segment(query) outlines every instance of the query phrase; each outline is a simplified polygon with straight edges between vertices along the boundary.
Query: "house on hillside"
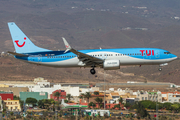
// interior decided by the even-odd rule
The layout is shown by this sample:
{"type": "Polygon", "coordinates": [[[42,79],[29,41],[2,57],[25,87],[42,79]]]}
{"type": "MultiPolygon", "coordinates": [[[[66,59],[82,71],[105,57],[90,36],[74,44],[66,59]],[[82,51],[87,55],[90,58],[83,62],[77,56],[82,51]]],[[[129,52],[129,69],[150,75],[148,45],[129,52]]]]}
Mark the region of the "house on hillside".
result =
{"type": "Polygon", "coordinates": [[[176,102],[180,102],[180,92],[176,91],[174,92],[161,92],[162,96],[162,101],[163,103],[168,102],[172,103],[176,102]]]}
{"type": "Polygon", "coordinates": [[[65,101],[66,97],[66,92],[63,90],[56,90],[51,93],[53,94],[50,94],[50,99],[55,99],[53,100],[58,101],[58,98],[60,100],[64,99],[65,101]],[[59,98],[55,96],[54,97],[54,93],[55,93],[58,92],[60,93],[60,97],[59,98]]]}
{"type": "Polygon", "coordinates": [[[20,103],[19,100],[4,100],[5,106],[6,104],[6,109],[9,111],[21,111],[20,103]]]}

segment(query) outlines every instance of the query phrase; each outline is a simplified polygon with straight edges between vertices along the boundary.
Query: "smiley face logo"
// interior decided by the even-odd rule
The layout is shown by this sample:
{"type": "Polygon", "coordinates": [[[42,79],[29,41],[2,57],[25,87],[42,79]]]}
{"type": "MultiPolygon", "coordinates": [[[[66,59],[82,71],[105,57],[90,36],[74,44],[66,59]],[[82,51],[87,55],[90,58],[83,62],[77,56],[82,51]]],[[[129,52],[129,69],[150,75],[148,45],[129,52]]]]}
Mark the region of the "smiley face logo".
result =
{"type": "MultiPolygon", "coordinates": [[[[25,45],[25,41],[23,42],[24,43],[20,45],[19,42],[19,40],[15,40],[15,44],[16,43],[18,47],[23,47],[25,45]]],[[[24,37],[24,41],[25,39],[26,41],[26,37],[24,37]]]]}

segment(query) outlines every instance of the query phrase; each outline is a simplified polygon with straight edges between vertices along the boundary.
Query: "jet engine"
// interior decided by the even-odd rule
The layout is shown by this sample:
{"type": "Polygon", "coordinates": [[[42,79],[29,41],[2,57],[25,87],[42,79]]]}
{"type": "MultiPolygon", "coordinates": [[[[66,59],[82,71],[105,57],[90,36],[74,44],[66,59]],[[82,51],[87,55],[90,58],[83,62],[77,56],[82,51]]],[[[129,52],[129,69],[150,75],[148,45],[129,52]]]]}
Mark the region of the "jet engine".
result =
{"type": "Polygon", "coordinates": [[[104,71],[105,70],[113,70],[120,69],[120,61],[118,60],[105,60],[103,64],[104,71]]]}

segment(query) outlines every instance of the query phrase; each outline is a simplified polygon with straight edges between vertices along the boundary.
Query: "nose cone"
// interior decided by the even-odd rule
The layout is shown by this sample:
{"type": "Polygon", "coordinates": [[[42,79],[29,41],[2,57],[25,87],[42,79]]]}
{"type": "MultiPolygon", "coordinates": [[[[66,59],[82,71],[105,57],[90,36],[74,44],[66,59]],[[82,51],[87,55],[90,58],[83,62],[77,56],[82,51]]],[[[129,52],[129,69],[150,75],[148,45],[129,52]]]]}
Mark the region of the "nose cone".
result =
{"type": "Polygon", "coordinates": [[[177,59],[177,56],[173,54],[172,55],[173,60],[177,59]]]}

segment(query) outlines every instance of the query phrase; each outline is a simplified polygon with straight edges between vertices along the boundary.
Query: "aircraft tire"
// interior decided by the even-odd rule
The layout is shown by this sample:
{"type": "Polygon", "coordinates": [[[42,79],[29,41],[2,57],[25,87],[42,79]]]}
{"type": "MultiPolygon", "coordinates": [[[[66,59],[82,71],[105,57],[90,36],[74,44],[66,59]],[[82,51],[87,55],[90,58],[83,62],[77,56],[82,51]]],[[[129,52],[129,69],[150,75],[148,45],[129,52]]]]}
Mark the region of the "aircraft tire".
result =
{"type": "Polygon", "coordinates": [[[162,71],[162,68],[157,69],[160,71],[162,71]]]}
{"type": "Polygon", "coordinates": [[[90,72],[93,76],[96,72],[95,69],[91,69],[90,72]]]}

